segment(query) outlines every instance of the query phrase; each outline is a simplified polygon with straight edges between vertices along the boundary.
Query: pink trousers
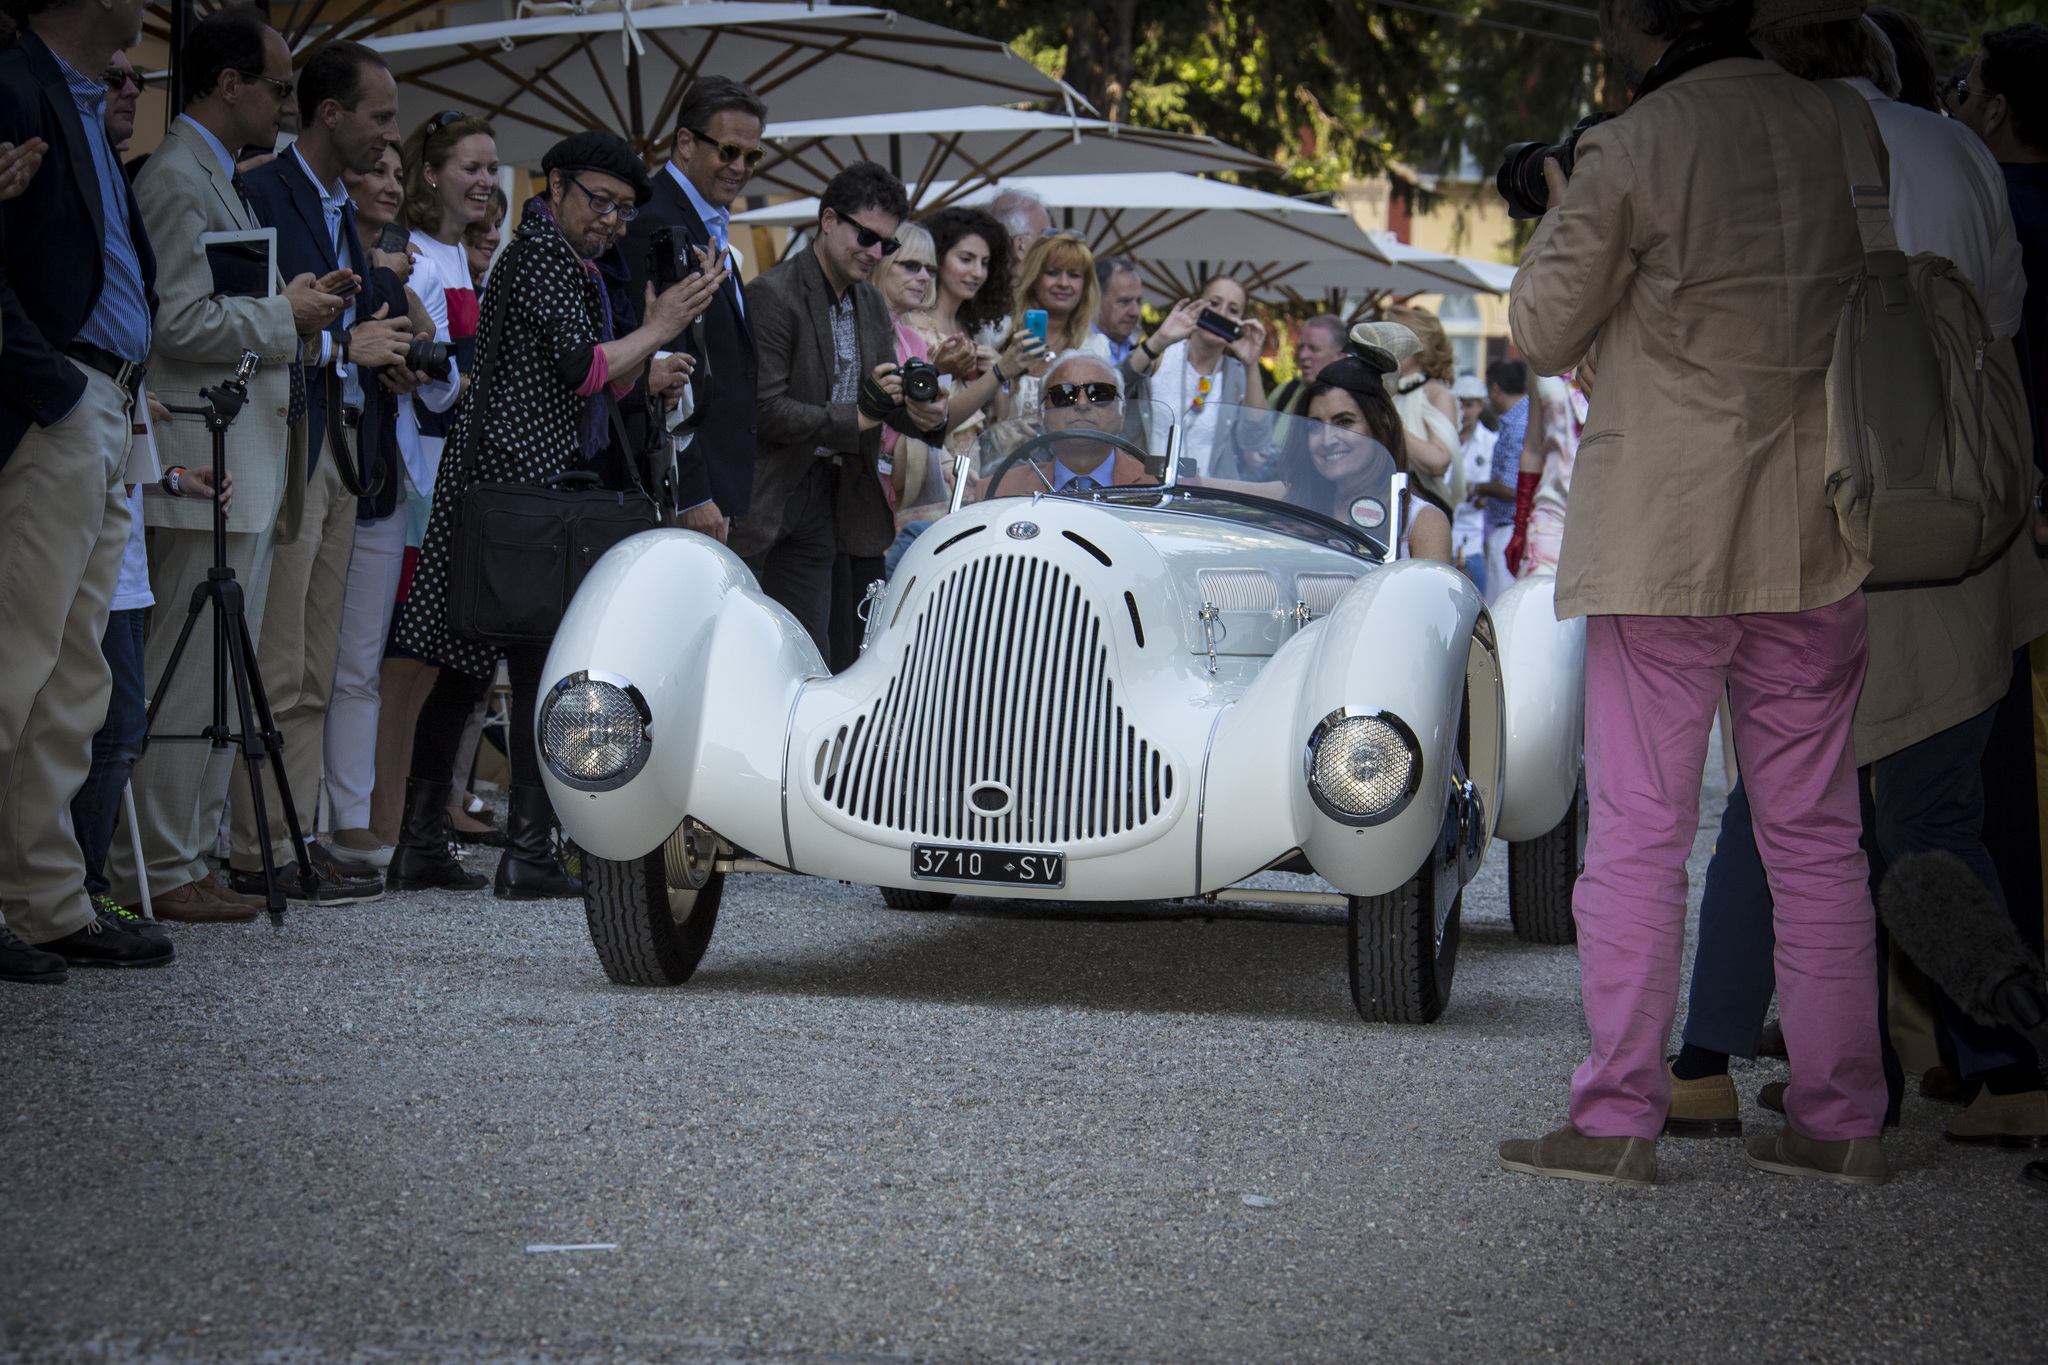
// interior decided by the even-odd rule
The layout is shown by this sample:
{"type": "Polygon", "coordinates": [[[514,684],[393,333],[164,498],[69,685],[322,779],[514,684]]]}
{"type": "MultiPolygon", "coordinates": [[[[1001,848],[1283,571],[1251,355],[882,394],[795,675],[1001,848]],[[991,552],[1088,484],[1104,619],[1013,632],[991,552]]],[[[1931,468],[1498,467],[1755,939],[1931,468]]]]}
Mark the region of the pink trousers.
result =
{"type": "Polygon", "coordinates": [[[1664,1057],[1674,1021],[1684,941],[1689,856],[1698,824],[1698,798],[1712,722],[1724,686],[1730,695],[1735,742],[1775,905],[1777,987],[1788,1052],[1798,1060],[1785,1101],[1791,1127],[1812,1139],[1833,1140],[1879,1136],[1886,1099],[1878,1028],[1874,929],[1850,729],[1867,655],[1864,600],[1860,591],[1833,605],[1804,612],[1710,617],[1592,616],[1587,631],[1586,767],[1590,803],[1587,860],[1575,894],[1583,996],[1592,1049],[1571,1082],[1571,1117],[1588,1136],[1659,1136],[1671,1099],[1664,1057]]]}

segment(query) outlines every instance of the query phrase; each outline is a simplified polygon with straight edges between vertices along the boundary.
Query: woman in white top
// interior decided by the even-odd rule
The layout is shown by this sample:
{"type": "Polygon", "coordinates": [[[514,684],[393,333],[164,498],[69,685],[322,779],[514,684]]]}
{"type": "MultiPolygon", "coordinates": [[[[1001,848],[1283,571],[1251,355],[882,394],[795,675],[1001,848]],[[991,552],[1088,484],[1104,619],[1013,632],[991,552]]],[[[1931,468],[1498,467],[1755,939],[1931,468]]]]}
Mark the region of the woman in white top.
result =
{"type": "Polygon", "coordinates": [[[1043,377],[1053,359],[1078,350],[1115,366],[1107,338],[1093,327],[1101,298],[1092,253],[1078,233],[1051,230],[1032,245],[1022,261],[1006,349],[1034,335],[1025,326],[1027,312],[1040,309],[1048,315],[1044,346],[1019,375],[1006,362],[1001,366],[1009,386],[1008,403],[997,403],[1002,416],[1037,417],[1043,377]]]}
{"type": "Polygon", "coordinates": [[[1389,384],[1389,394],[1407,432],[1411,481],[1448,506],[1455,507],[1461,501],[1462,483],[1457,458],[1460,447],[1456,400],[1449,386],[1432,377],[1431,366],[1449,367],[1452,352],[1433,315],[1418,309],[1397,308],[1389,310],[1388,320],[1354,327],[1353,337],[1366,336],[1387,349],[1401,362],[1399,371],[1389,384]],[[1425,334],[1435,337],[1436,349],[1425,334]]]}
{"type": "Polygon", "coordinates": [[[1174,410],[1182,430],[1182,449],[1205,477],[1270,479],[1273,465],[1262,456],[1270,448],[1271,422],[1259,359],[1267,336],[1263,324],[1247,315],[1249,301],[1246,289],[1231,277],[1218,275],[1205,282],[1198,297],[1179,301],[1154,334],[1130,351],[1124,368],[1148,380],[1141,395],[1174,410]],[[1199,323],[1205,312],[1216,312],[1240,329],[1236,341],[1230,341],[1199,323]]]}

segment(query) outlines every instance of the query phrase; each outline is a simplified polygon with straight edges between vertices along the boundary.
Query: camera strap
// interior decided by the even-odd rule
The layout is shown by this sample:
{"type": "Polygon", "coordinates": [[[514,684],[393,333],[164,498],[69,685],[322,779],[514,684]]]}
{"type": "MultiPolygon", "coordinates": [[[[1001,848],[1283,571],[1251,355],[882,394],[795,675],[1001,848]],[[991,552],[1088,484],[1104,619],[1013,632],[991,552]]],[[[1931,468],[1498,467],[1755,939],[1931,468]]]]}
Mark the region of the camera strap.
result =
{"type": "Polygon", "coordinates": [[[373,498],[383,491],[385,478],[381,460],[374,474],[364,463],[359,410],[355,442],[349,441],[344,415],[343,384],[333,365],[320,370],[324,398],[325,440],[345,491],[355,498],[373,498]]]}
{"type": "Polygon", "coordinates": [[[1761,55],[1744,33],[1715,27],[1705,27],[1685,33],[1678,37],[1645,75],[1640,88],[1635,91],[1632,99],[1639,101],[1669,81],[1714,61],[1735,58],[1761,59],[1761,55]]]}

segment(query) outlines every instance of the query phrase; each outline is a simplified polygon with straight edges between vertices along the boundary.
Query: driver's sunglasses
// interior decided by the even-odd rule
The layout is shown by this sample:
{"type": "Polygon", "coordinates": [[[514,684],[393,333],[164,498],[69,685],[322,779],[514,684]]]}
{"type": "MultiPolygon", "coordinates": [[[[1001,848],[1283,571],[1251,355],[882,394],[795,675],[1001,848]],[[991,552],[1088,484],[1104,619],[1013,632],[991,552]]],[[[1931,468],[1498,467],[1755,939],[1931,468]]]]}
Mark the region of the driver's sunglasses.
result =
{"type": "Polygon", "coordinates": [[[637,217],[638,209],[636,205],[630,205],[606,195],[601,195],[590,190],[575,175],[569,175],[569,179],[586,197],[593,213],[600,218],[616,213],[622,223],[629,223],[637,217]]]}
{"type": "Polygon", "coordinates": [[[863,250],[880,245],[882,256],[887,257],[896,253],[901,247],[900,241],[892,237],[884,237],[850,218],[841,220],[855,229],[857,246],[863,250]]]}
{"type": "Polygon", "coordinates": [[[1960,105],[1966,102],[1970,92],[1970,86],[1966,76],[1956,78],[1943,87],[1941,93],[1945,96],[1951,97],[1951,102],[1956,105],[1960,105]]]}
{"type": "Polygon", "coordinates": [[[1042,391],[1045,406],[1057,409],[1069,408],[1084,402],[1090,404],[1105,404],[1117,401],[1121,396],[1115,383],[1097,381],[1079,384],[1065,383],[1048,386],[1042,391]]]}
{"type": "Polygon", "coordinates": [[[140,73],[133,70],[109,67],[105,71],[102,78],[110,94],[118,93],[127,85],[132,83],[138,92],[146,88],[146,82],[140,73]]]}

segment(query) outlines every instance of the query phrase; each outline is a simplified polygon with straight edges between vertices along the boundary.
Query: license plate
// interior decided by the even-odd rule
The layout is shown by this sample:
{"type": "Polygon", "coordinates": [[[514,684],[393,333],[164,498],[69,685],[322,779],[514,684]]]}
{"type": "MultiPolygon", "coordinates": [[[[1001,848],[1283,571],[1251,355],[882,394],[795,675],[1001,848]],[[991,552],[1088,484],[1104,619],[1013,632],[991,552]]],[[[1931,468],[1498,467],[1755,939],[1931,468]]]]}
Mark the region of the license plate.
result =
{"type": "Polygon", "coordinates": [[[1063,853],[966,846],[913,844],[912,876],[918,879],[1057,887],[1064,887],[1065,857],[1063,853]]]}

